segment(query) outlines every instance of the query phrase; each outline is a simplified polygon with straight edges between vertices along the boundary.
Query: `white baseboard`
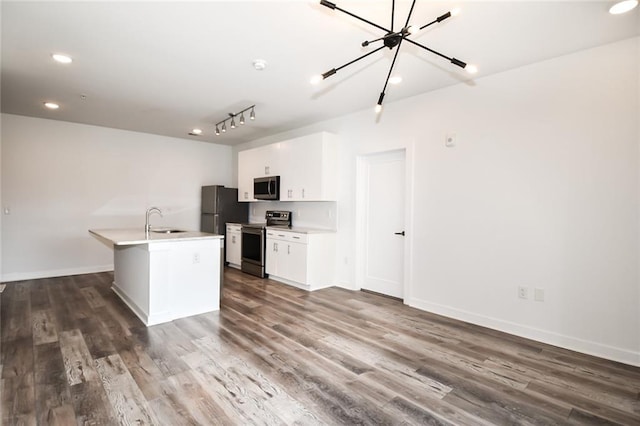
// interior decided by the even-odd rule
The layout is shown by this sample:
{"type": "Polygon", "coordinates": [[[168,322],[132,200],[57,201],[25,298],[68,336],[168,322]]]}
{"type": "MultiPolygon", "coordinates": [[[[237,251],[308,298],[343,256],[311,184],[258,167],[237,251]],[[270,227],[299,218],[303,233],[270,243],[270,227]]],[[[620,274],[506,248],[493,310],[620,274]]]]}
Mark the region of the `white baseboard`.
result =
{"type": "Polygon", "coordinates": [[[456,319],[540,342],[587,354],[635,366],[640,366],[640,352],[636,352],[603,344],[532,327],[469,312],[413,298],[407,302],[408,305],[428,312],[456,319]]]}
{"type": "Polygon", "coordinates": [[[99,265],[82,267],[65,269],[41,271],[3,274],[1,281],[6,282],[20,281],[37,279],[86,274],[113,271],[115,266],[111,264],[109,265],[99,265]]]}

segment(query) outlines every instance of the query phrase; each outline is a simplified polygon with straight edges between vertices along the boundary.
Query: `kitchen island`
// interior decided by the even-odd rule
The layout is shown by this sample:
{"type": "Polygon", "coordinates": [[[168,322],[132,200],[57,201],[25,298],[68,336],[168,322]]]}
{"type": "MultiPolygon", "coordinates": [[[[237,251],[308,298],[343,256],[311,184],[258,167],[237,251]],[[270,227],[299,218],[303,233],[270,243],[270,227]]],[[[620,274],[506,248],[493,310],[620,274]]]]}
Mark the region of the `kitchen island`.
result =
{"type": "Polygon", "coordinates": [[[160,229],[147,233],[142,229],[97,229],[88,231],[101,241],[113,247],[114,255],[114,280],[112,289],[147,326],[158,324],[193,315],[219,310],[221,281],[221,250],[223,236],[199,232],[170,232],[160,229]]]}

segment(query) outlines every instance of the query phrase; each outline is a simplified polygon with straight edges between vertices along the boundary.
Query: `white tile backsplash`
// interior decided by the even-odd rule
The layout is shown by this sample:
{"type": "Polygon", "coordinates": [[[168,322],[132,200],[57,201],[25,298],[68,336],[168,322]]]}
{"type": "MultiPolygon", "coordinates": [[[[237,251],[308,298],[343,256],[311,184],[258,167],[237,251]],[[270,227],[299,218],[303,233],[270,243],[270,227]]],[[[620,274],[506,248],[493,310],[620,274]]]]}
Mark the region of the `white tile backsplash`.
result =
{"type": "Polygon", "coordinates": [[[250,203],[250,222],[265,222],[265,212],[268,210],[284,210],[293,212],[292,221],[293,226],[298,227],[326,229],[336,230],[337,226],[336,211],[337,202],[290,202],[272,201],[270,202],[254,202],[250,203]]]}

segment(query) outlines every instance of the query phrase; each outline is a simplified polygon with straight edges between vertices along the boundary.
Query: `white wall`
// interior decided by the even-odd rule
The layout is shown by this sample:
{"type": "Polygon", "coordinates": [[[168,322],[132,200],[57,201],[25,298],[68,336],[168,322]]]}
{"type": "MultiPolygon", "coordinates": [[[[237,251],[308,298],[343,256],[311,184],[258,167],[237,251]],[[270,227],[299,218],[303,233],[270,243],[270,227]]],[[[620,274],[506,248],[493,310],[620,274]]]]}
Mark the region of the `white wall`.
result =
{"type": "MultiPolygon", "coordinates": [[[[341,144],[341,191],[337,205],[339,239],[337,256],[339,280],[345,287],[358,288],[355,278],[355,168],[357,155],[401,148],[413,153],[414,181],[408,200],[413,203],[413,234],[407,238],[413,257],[410,261],[410,305],[550,343],[640,366],[639,192],[640,38],[635,38],[478,79],[473,86],[462,84],[387,105],[378,122],[370,110],[238,146],[235,151],[319,131],[335,132],[348,142],[341,144]],[[445,133],[454,131],[459,139],[455,148],[444,147],[445,133]],[[530,299],[535,287],[545,290],[545,302],[535,302],[530,299]],[[517,299],[517,286],[529,287],[530,300],[517,299]]],[[[386,99],[393,99],[392,87],[386,99]]]]}
{"type": "Polygon", "coordinates": [[[143,227],[148,206],[159,206],[164,214],[163,218],[153,214],[150,221],[154,225],[166,225],[195,230],[199,229],[200,186],[211,184],[231,185],[231,147],[201,142],[65,122],[2,114],[2,156],[1,160],[2,208],[10,208],[10,215],[4,215],[2,222],[2,281],[6,281],[89,272],[113,269],[113,252],[88,234],[89,228],[143,227]]]}

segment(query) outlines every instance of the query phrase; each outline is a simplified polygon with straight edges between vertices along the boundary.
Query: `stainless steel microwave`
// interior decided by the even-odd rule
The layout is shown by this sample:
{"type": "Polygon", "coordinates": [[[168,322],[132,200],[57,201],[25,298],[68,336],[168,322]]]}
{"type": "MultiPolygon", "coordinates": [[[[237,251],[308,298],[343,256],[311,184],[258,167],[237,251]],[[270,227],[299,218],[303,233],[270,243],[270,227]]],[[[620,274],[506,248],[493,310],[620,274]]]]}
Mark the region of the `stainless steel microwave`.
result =
{"type": "Polygon", "coordinates": [[[254,198],[261,200],[280,200],[280,176],[270,176],[268,177],[254,178],[254,198]]]}

